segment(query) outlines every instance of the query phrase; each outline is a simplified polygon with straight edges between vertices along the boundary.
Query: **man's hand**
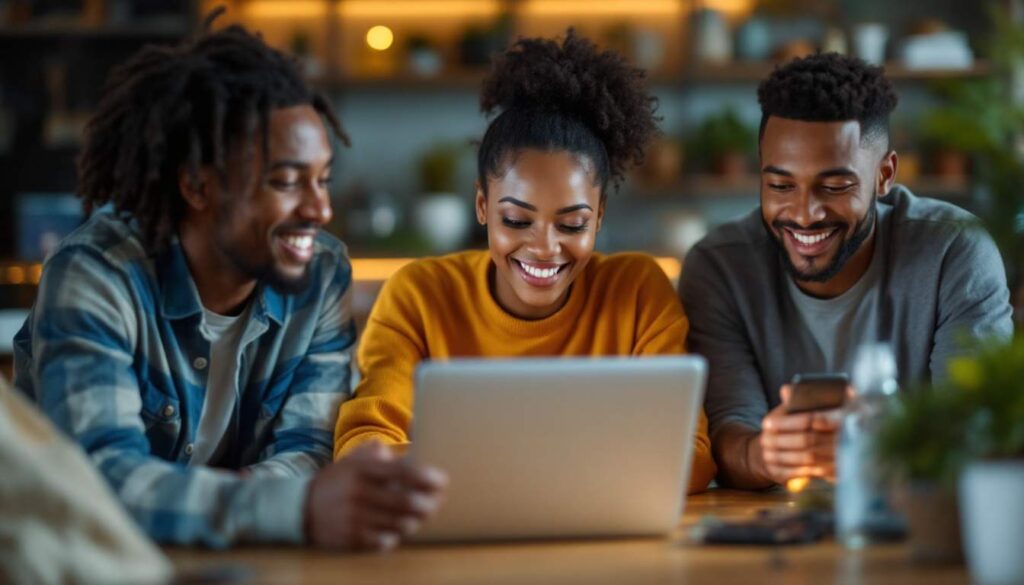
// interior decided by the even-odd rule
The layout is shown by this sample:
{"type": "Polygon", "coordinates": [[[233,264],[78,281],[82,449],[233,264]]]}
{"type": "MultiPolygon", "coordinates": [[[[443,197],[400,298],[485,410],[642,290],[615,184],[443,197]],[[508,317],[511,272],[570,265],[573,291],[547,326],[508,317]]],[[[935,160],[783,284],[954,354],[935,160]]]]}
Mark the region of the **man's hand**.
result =
{"type": "Polygon", "coordinates": [[[304,511],[307,541],[320,547],[349,550],[388,550],[396,547],[401,539],[414,533],[424,521],[436,513],[442,502],[448,476],[436,468],[416,466],[399,458],[386,447],[378,443],[371,443],[357,448],[348,456],[321,469],[310,483],[304,511]]]}
{"type": "Polygon", "coordinates": [[[785,409],[791,393],[790,385],[783,385],[780,391],[783,403],[771,411],[763,420],[759,443],[766,474],[775,483],[784,484],[790,479],[798,477],[819,477],[835,481],[835,454],[840,416],[839,410],[787,414],[785,409]]]}

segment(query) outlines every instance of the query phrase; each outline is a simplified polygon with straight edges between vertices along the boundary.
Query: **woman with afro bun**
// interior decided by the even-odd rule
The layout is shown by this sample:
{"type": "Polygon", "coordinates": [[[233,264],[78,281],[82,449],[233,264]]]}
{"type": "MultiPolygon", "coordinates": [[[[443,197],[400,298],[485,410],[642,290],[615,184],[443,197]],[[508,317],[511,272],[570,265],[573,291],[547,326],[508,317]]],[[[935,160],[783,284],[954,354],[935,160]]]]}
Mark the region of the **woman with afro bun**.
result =
{"type": "MultiPolygon", "coordinates": [[[[594,252],[595,238],[601,228],[608,192],[618,185],[628,167],[642,160],[646,145],[656,133],[655,99],[646,92],[644,72],[628,65],[617,53],[602,50],[570,30],[564,40],[522,39],[497,58],[492,73],[484,83],[481,101],[483,112],[494,115],[479,147],[475,215],[488,232],[488,249],[419,260],[404,267],[386,282],[372,311],[358,353],[361,380],[352,398],[341,406],[335,434],[335,457],[342,457],[358,445],[373,439],[391,445],[406,445],[412,416],[414,368],[422,360],[454,357],[629,356],[683,353],[688,323],[670,282],[650,256],[632,253],[605,256],[594,252]]],[[[696,439],[689,492],[704,490],[715,473],[703,414],[696,439]]]]}

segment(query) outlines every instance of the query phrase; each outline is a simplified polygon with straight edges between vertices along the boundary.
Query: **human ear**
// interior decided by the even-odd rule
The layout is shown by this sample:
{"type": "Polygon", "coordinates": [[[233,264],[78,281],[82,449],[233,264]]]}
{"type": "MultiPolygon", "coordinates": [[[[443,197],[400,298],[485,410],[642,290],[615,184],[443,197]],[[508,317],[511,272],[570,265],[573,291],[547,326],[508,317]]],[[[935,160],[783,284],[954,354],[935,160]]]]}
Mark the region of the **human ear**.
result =
{"type": "Polygon", "coordinates": [[[205,169],[199,169],[198,172],[183,166],[179,169],[178,176],[178,186],[182,197],[188,207],[196,211],[203,211],[210,205],[209,172],[205,169]]]}
{"type": "Polygon", "coordinates": [[[487,226],[487,199],[478,180],[475,184],[476,195],[475,196],[475,211],[478,223],[482,226],[487,226]]]}
{"type": "Polygon", "coordinates": [[[898,168],[898,157],[895,151],[889,150],[884,156],[879,166],[876,182],[876,195],[883,196],[889,192],[895,182],[898,168]]]}

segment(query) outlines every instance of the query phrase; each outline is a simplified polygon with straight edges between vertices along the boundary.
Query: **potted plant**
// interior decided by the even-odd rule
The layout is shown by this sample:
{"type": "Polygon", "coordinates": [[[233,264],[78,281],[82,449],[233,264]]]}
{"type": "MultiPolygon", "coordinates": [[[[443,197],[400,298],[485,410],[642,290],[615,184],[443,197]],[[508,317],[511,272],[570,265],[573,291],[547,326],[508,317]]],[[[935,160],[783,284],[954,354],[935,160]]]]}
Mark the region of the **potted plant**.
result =
{"type": "Polygon", "coordinates": [[[419,171],[423,193],[415,205],[414,220],[417,231],[428,241],[435,252],[446,252],[454,250],[464,243],[468,232],[470,208],[464,197],[456,192],[455,180],[459,159],[463,149],[456,145],[444,142],[436,144],[425,151],[419,162],[419,171]]]}
{"type": "Polygon", "coordinates": [[[969,174],[970,160],[970,153],[979,151],[987,145],[987,138],[983,129],[979,128],[973,116],[956,103],[931,109],[920,122],[922,147],[929,153],[933,175],[946,178],[963,178],[969,174]]]}
{"type": "Polygon", "coordinates": [[[677,140],[667,136],[663,136],[653,141],[646,153],[643,164],[635,169],[634,174],[645,188],[654,189],[669,188],[678,184],[680,178],[685,157],[682,144],[677,140]]]}
{"type": "Polygon", "coordinates": [[[406,46],[409,70],[415,75],[422,77],[433,77],[439,74],[443,66],[443,61],[440,53],[435,45],[426,36],[414,35],[409,38],[406,46]]]}
{"type": "Polygon", "coordinates": [[[965,550],[973,579],[980,584],[1024,583],[1024,555],[1020,554],[1024,540],[1024,390],[1021,382],[1024,378],[1024,338],[1018,336],[1012,343],[994,346],[981,353],[977,358],[961,360],[951,366],[951,385],[962,394],[965,407],[960,414],[965,426],[964,442],[969,459],[959,479],[960,512],[965,536],[965,550]]]}
{"type": "Polygon", "coordinates": [[[898,397],[880,425],[874,446],[881,469],[895,489],[894,502],[907,519],[910,556],[916,562],[954,562],[962,559],[962,552],[956,489],[957,478],[967,459],[963,441],[965,424],[960,413],[964,402],[963,394],[943,388],[924,386],[910,389],[898,397]]]}
{"type": "Polygon", "coordinates": [[[718,176],[732,180],[740,178],[747,174],[749,160],[757,139],[756,133],[741,121],[733,108],[726,108],[718,114],[706,118],[691,137],[687,151],[699,165],[718,176]]]}
{"type": "MultiPolygon", "coordinates": [[[[1024,583],[1024,555],[1020,554],[1024,536],[1024,338],[1018,335],[1012,342],[983,347],[971,357],[950,362],[948,378],[918,396],[905,396],[905,406],[892,414],[878,440],[879,456],[907,475],[932,475],[950,490],[956,485],[965,553],[974,583],[1024,583]],[[930,458],[912,456],[930,453],[930,458]]],[[[1016,291],[1016,305],[1020,307],[1024,266],[1024,233],[1021,221],[1024,203],[1019,186],[1024,182],[1024,160],[1016,146],[1024,135],[1024,108],[1008,80],[1024,76],[1024,27],[1006,15],[994,10],[991,59],[996,73],[988,79],[946,83],[947,104],[924,125],[925,137],[973,151],[973,181],[988,197],[978,212],[1002,252],[1011,291],[1016,291]]]]}
{"type": "Polygon", "coordinates": [[[304,75],[308,78],[316,78],[322,74],[322,66],[319,60],[314,53],[312,39],[310,31],[306,29],[297,29],[293,31],[289,40],[289,45],[291,52],[299,62],[302,68],[304,75]]]}
{"type": "Polygon", "coordinates": [[[977,350],[974,357],[951,360],[947,379],[935,385],[916,388],[902,395],[881,423],[874,447],[883,469],[906,486],[903,499],[910,526],[911,554],[917,560],[956,560],[959,556],[958,544],[961,525],[963,530],[963,546],[975,581],[982,583],[1024,583],[1024,557],[1018,549],[1024,541],[1024,390],[1020,387],[1024,376],[1024,336],[1009,343],[992,344],[977,350]]]}
{"type": "Polygon", "coordinates": [[[505,49],[511,36],[511,17],[508,13],[504,13],[488,26],[471,25],[466,27],[461,34],[458,45],[459,60],[461,65],[468,68],[476,68],[490,66],[492,55],[505,49]]]}

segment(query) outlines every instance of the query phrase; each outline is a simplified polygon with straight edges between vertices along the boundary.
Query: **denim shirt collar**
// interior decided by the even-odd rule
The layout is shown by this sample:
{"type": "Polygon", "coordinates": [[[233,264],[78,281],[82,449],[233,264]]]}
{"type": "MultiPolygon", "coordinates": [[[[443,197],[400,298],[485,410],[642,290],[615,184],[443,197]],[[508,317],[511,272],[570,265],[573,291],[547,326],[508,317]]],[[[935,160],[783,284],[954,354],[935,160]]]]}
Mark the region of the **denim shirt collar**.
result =
{"type": "MultiPolygon", "coordinates": [[[[156,256],[156,269],[160,290],[160,313],[162,317],[171,320],[179,320],[201,315],[203,309],[196,285],[191,275],[180,241],[175,237],[164,251],[156,256]]],[[[251,318],[265,324],[270,319],[280,326],[285,319],[286,301],[283,295],[264,282],[260,282],[257,286],[251,318]]]]}

